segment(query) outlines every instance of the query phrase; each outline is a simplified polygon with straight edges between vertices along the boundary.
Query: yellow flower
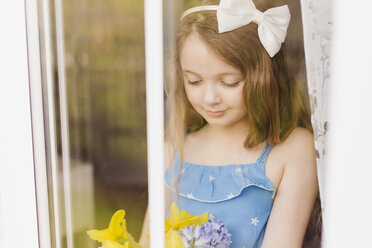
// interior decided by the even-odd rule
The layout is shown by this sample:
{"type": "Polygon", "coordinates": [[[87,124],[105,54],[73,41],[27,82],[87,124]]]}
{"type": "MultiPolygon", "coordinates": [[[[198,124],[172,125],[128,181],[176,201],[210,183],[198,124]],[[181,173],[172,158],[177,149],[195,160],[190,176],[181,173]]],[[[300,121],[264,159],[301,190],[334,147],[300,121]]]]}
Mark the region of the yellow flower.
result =
{"type": "Polygon", "coordinates": [[[208,213],[205,213],[199,216],[198,215],[192,216],[187,212],[183,209],[179,214],[179,210],[175,203],[171,203],[170,210],[171,214],[170,218],[165,221],[165,230],[166,234],[165,238],[166,248],[184,248],[182,240],[178,231],[183,228],[189,225],[197,225],[205,223],[208,221],[208,213]]]}
{"type": "Polygon", "coordinates": [[[103,243],[105,248],[141,248],[141,246],[137,244],[132,236],[127,232],[125,216],[125,210],[117,210],[112,217],[108,228],[103,230],[88,230],[87,233],[90,237],[92,239],[103,243]]]}
{"type": "Polygon", "coordinates": [[[165,247],[168,248],[184,248],[184,245],[179,233],[179,232],[173,229],[172,229],[167,232],[166,231],[165,240],[165,247]]]}

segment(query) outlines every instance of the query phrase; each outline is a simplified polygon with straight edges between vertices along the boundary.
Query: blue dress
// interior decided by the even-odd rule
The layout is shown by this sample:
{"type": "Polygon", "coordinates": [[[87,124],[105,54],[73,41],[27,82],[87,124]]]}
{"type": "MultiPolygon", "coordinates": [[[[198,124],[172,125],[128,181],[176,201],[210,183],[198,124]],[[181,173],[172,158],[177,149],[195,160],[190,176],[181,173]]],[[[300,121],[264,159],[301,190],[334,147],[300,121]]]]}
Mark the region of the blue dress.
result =
{"type": "MultiPolygon", "coordinates": [[[[186,162],[184,164],[180,180],[177,187],[180,195],[177,205],[180,210],[184,209],[192,215],[199,215],[207,212],[223,222],[231,234],[232,243],[230,248],[252,248],[261,247],[265,232],[268,219],[272,209],[275,193],[275,189],[265,174],[265,165],[267,157],[272,147],[267,142],[261,154],[255,163],[241,164],[233,164],[217,166],[203,165],[186,162]]],[[[180,167],[180,163],[179,154],[177,154],[173,168],[173,180],[176,180],[180,167]]],[[[170,177],[169,167],[165,173],[165,182],[168,187],[172,185],[170,177]]],[[[174,196],[176,200],[176,192],[174,196]]]]}

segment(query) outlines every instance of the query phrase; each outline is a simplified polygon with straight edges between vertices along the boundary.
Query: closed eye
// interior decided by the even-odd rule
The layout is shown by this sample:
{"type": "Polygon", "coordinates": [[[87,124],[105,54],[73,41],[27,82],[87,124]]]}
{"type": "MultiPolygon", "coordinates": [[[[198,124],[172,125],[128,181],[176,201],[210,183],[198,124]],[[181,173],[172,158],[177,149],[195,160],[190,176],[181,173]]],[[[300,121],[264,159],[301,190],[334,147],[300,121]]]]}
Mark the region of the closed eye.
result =
{"type": "Polygon", "coordinates": [[[200,83],[202,81],[199,80],[195,81],[191,81],[187,80],[187,83],[191,85],[196,85],[200,83]]]}
{"type": "Polygon", "coordinates": [[[221,84],[226,87],[233,88],[238,86],[241,82],[241,81],[234,83],[227,83],[223,81],[221,81],[221,84]]]}

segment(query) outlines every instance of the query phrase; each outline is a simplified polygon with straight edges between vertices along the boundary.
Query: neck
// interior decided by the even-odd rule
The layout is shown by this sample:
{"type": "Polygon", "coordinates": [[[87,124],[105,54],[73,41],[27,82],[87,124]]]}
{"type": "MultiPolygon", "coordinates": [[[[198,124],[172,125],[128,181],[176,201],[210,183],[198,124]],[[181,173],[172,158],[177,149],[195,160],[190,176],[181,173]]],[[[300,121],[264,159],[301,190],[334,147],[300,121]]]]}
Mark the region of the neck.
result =
{"type": "Polygon", "coordinates": [[[233,124],[228,126],[223,126],[225,127],[210,125],[208,124],[206,127],[206,132],[211,139],[215,142],[219,142],[230,143],[230,144],[235,143],[238,141],[244,143],[244,141],[249,131],[249,129],[248,124],[246,120],[242,121],[233,124]]]}

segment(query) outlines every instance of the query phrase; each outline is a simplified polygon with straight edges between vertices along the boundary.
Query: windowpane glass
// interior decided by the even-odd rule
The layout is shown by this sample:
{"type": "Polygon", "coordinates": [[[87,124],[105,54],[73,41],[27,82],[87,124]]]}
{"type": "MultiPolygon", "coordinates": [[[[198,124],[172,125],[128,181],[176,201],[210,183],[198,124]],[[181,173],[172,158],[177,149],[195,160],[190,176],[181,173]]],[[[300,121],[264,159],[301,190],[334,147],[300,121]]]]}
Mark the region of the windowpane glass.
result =
{"type": "Polygon", "coordinates": [[[97,247],[97,243],[90,240],[86,233],[87,229],[103,229],[107,227],[113,213],[119,209],[126,209],[127,229],[138,241],[147,204],[146,130],[145,89],[144,21],[143,1],[135,0],[104,0],[92,1],[84,0],[76,1],[68,0],[63,2],[63,16],[68,116],[71,163],[71,193],[74,247],[97,247]]]}

